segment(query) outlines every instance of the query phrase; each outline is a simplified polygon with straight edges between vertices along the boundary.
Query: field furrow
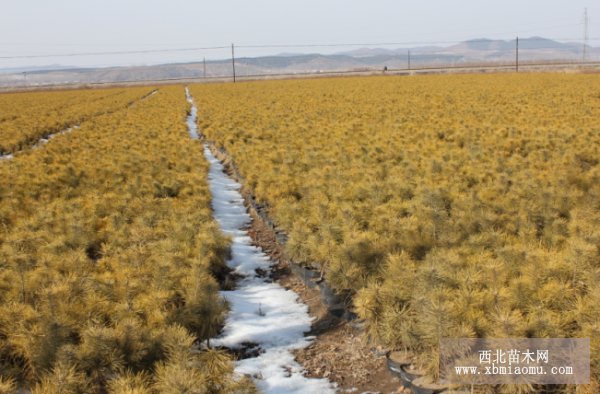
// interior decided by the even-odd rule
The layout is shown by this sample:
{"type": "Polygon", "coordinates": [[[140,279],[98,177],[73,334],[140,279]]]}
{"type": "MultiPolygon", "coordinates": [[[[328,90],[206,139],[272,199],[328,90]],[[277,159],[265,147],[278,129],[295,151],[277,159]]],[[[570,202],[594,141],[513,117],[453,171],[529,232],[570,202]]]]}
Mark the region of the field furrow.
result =
{"type": "Polygon", "coordinates": [[[134,102],[150,94],[155,88],[145,88],[118,89],[83,91],[68,91],[64,92],[9,94],[0,96],[0,153],[12,153],[29,147],[37,141],[96,116],[126,108],[134,102]]]}
{"type": "MultiPolygon", "coordinates": [[[[190,105],[186,101],[183,87],[166,87],[150,99],[138,102],[126,111],[98,114],[92,120],[83,123],[78,131],[58,136],[43,149],[27,150],[0,165],[0,271],[0,350],[2,389],[32,389],[36,392],[115,393],[254,392],[253,384],[234,374],[228,354],[205,347],[206,340],[216,335],[228,308],[227,302],[219,295],[217,279],[226,273],[225,260],[231,241],[213,220],[207,179],[208,167],[201,144],[189,138],[185,122],[190,105]]],[[[141,97],[150,90],[135,89],[123,93],[124,97],[141,97]]]]}
{"type": "Polygon", "coordinates": [[[595,75],[475,75],[334,79],[189,86],[198,104],[198,124],[208,139],[230,152],[249,188],[266,207],[278,228],[288,231],[287,254],[297,263],[322,272],[343,299],[352,299],[353,307],[366,322],[366,336],[393,349],[411,349],[415,365],[432,378],[438,377],[438,345],[441,337],[591,337],[593,380],[600,376],[598,327],[600,323],[600,183],[600,83],[595,75]]]}

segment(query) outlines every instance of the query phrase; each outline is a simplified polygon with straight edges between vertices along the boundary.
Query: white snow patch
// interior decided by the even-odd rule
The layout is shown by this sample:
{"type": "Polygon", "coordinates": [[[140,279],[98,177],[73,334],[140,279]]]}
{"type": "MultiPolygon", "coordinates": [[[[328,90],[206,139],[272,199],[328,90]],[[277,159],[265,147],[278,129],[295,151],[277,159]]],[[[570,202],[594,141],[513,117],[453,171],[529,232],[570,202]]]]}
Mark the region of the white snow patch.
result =
{"type": "Polygon", "coordinates": [[[198,131],[197,122],[196,124],[197,118],[197,108],[194,104],[192,97],[190,96],[188,88],[186,86],[186,93],[187,101],[193,104],[190,115],[188,115],[186,121],[190,135],[192,139],[199,139],[198,131]]]}
{"type": "MultiPolygon", "coordinates": [[[[34,149],[40,147],[44,144],[50,142],[48,141],[57,135],[55,134],[50,134],[46,138],[42,138],[38,140],[35,144],[31,146],[31,149],[34,149]]],[[[13,158],[14,156],[13,155],[9,153],[4,153],[6,154],[0,154],[0,161],[3,160],[8,160],[13,158]]],[[[66,129],[61,131],[61,134],[65,134],[67,132],[71,132],[72,128],[68,128],[66,129]]],[[[76,125],[77,126],[73,126],[73,128],[78,128],[80,127],[76,125]]]]}
{"type": "Polygon", "coordinates": [[[158,91],[159,90],[154,90],[154,91],[147,95],[140,99],[142,100],[139,101],[142,101],[157,93],[158,91]]]}
{"type": "MultiPolygon", "coordinates": [[[[244,342],[257,343],[261,350],[260,356],[236,362],[236,371],[259,378],[258,383],[261,389],[270,394],[327,394],[337,392],[327,379],[309,379],[304,376],[304,368],[294,360],[292,350],[307,347],[314,337],[306,338],[304,333],[309,331],[312,319],[305,304],[298,302],[298,295],[265,278],[260,278],[256,272],[257,268],[269,271],[274,262],[258,247],[251,245],[251,238],[241,229],[252,220],[243,204],[243,199],[238,190],[242,186],[230,178],[223,172],[224,168],[205,145],[204,155],[210,163],[209,180],[214,216],[224,233],[233,235],[232,259],[226,263],[239,274],[247,276],[238,280],[236,290],[220,292],[231,302],[232,311],[228,316],[221,337],[212,341],[213,344],[236,348],[242,347],[244,342]]],[[[195,116],[195,106],[190,116],[195,116]]]]}
{"type": "MultiPolygon", "coordinates": [[[[143,101],[153,95],[157,93],[159,91],[157,90],[154,91],[147,95],[141,98],[140,101],[143,101]]],[[[134,103],[132,103],[128,106],[131,107],[135,106],[134,105],[134,103]]]]}
{"type": "MultiPolygon", "coordinates": [[[[51,134],[46,138],[42,138],[31,147],[33,149],[40,147],[44,144],[48,142],[52,138],[56,136],[56,134],[51,134]]],[[[0,154],[0,161],[5,160],[12,159],[14,156],[8,153],[0,154]]],[[[73,128],[78,130],[80,127],[79,125],[75,125],[67,128],[59,132],[64,135],[66,132],[71,132],[73,128]]],[[[143,100],[158,92],[158,90],[156,90],[144,97],[140,100],[143,100]]],[[[194,117],[196,112],[194,108],[194,117]]],[[[133,106],[133,102],[130,106],[131,107],[133,106]]],[[[187,87],[186,90],[187,92],[187,87]]],[[[194,125],[195,127],[195,122],[194,125]]],[[[197,126],[196,129],[197,131],[197,126]]]]}

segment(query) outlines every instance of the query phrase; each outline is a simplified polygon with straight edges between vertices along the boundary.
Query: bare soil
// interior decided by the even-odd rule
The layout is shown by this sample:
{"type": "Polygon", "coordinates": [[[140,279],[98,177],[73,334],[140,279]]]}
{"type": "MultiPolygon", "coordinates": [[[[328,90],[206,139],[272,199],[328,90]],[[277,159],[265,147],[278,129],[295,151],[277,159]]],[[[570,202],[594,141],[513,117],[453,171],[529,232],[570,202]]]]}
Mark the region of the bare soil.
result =
{"type": "Polygon", "coordinates": [[[388,374],[385,368],[385,357],[376,357],[370,346],[364,343],[360,333],[356,331],[353,324],[329,315],[326,308],[321,302],[321,296],[317,288],[309,290],[299,278],[291,272],[289,264],[281,245],[276,242],[274,232],[250,210],[253,221],[247,233],[253,240],[253,244],[262,248],[277,264],[272,268],[271,278],[285,288],[296,292],[301,300],[309,307],[309,315],[315,319],[310,330],[306,335],[316,337],[311,346],[296,352],[296,360],[307,369],[305,376],[312,378],[327,378],[338,385],[339,392],[349,392],[362,393],[366,392],[387,394],[391,392],[396,393],[401,387],[400,380],[388,374]]]}
{"type": "MultiPolygon", "coordinates": [[[[363,339],[361,333],[356,330],[353,323],[329,315],[327,309],[321,302],[321,296],[317,288],[309,290],[297,275],[293,274],[282,246],[276,240],[274,231],[270,229],[252,209],[248,209],[253,222],[246,228],[254,246],[259,246],[276,264],[272,267],[270,278],[281,286],[298,294],[300,300],[308,306],[310,316],[314,318],[310,331],[305,336],[315,336],[313,343],[307,348],[296,351],[296,359],[307,371],[305,376],[311,378],[326,378],[335,383],[340,393],[344,392],[382,394],[397,393],[410,394],[410,390],[403,387],[399,379],[390,375],[386,370],[386,359],[376,352],[363,339]]],[[[213,154],[222,161],[226,169],[226,173],[236,179],[227,156],[213,149],[213,154]]],[[[246,200],[245,206],[249,207],[246,190],[239,191],[246,200]]]]}

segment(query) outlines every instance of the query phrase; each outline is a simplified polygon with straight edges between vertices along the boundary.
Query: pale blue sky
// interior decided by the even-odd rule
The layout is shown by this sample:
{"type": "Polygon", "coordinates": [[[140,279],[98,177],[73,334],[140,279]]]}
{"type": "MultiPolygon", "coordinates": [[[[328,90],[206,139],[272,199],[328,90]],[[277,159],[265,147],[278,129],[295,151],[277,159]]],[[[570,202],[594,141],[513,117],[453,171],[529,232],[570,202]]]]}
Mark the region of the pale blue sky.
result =
{"type": "MultiPolygon", "coordinates": [[[[84,0],[6,0],[0,13],[0,57],[15,56],[134,51],[239,45],[261,45],[407,43],[412,45],[394,45],[390,47],[416,46],[430,42],[455,42],[475,38],[512,39],[516,37],[540,36],[553,39],[583,39],[582,13],[587,6],[590,20],[589,37],[600,39],[600,1],[578,0],[506,0],[493,2],[477,0],[429,1],[278,0],[230,1],[84,0]]],[[[63,65],[98,66],[165,63],[227,58],[231,49],[118,55],[13,59],[0,59],[0,68],[58,63],[63,65]]],[[[285,52],[328,53],[350,50],[356,47],[288,48],[253,49],[236,47],[237,56],[252,56],[285,52]]],[[[600,46],[600,40],[591,40],[591,46],[600,46]]]]}

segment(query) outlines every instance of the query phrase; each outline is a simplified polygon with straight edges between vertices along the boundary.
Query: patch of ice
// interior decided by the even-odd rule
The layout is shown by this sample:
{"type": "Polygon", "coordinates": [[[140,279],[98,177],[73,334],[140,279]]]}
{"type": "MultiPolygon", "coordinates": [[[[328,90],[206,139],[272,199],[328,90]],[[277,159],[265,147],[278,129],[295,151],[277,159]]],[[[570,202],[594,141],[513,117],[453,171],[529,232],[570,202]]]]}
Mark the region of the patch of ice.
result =
{"type": "MultiPolygon", "coordinates": [[[[186,122],[188,126],[188,130],[192,139],[198,139],[199,137],[198,133],[197,120],[197,106],[193,105],[191,109],[191,113],[187,116],[186,122]]],[[[190,96],[188,88],[186,87],[186,91],[187,101],[194,104],[193,99],[190,96]]]]}
{"type": "MultiPolygon", "coordinates": [[[[30,147],[33,149],[43,146],[41,145],[49,142],[50,139],[56,136],[56,134],[49,134],[46,138],[42,138],[38,140],[39,141],[30,147]]],[[[67,128],[59,133],[64,135],[66,132],[70,132],[74,129],[79,129],[80,127],[79,125],[75,125],[67,128]]],[[[0,154],[0,161],[5,160],[12,159],[14,156],[11,154],[0,154]]],[[[141,99],[142,100],[158,92],[158,90],[156,90],[141,99]]],[[[194,117],[196,113],[196,109],[194,107],[194,117]]],[[[194,128],[195,126],[197,131],[197,128],[194,122],[194,128]]],[[[129,105],[133,107],[133,104],[129,105]]]]}
{"type": "Polygon", "coordinates": [[[224,168],[205,145],[204,155],[210,164],[209,183],[212,196],[213,215],[225,233],[233,235],[232,258],[226,263],[238,273],[246,277],[237,281],[236,289],[232,291],[224,291],[220,293],[230,301],[232,310],[228,316],[221,337],[210,342],[232,348],[240,348],[244,342],[257,343],[262,352],[258,356],[236,362],[236,371],[257,377],[260,388],[270,394],[327,394],[337,392],[327,379],[310,379],[305,377],[303,367],[294,360],[292,350],[307,347],[311,338],[304,337],[304,333],[309,331],[312,319],[308,314],[308,308],[305,304],[298,302],[298,295],[265,278],[261,278],[256,272],[257,267],[268,271],[274,263],[259,247],[251,245],[251,238],[241,229],[252,220],[243,204],[243,198],[238,191],[241,185],[230,178],[223,172],[224,168]]]}
{"type": "MultiPolygon", "coordinates": [[[[141,98],[140,101],[143,101],[153,95],[157,93],[159,91],[157,90],[154,91],[147,95],[141,98]]],[[[131,107],[135,106],[134,105],[134,103],[132,103],[128,106],[131,107]]]]}
{"type": "Polygon", "coordinates": [[[157,90],[156,90],[152,92],[146,96],[141,99],[141,101],[142,101],[155,94],[159,91],[157,90]]]}

